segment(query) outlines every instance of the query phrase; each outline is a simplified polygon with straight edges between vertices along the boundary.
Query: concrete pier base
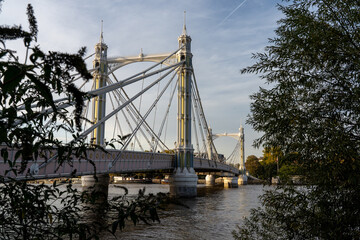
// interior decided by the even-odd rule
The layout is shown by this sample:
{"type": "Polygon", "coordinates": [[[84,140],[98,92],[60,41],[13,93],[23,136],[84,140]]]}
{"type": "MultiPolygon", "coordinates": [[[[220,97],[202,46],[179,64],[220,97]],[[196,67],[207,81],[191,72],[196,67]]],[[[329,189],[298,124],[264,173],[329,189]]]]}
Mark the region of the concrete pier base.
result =
{"type": "Polygon", "coordinates": [[[206,175],[205,182],[207,186],[214,186],[215,184],[215,176],[213,175],[206,175]]]}
{"type": "Polygon", "coordinates": [[[248,179],[248,177],[244,174],[240,175],[238,177],[238,185],[247,185],[248,179]]]}
{"type": "Polygon", "coordinates": [[[197,182],[198,178],[193,168],[189,170],[185,167],[182,171],[179,167],[170,178],[170,195],[174,197],[180,197],[189,198],[196,197],[197,195],[197,182]]]}
{"type": "Polygon", "coordinates": [[[82,186],[83,191],[86,191],[92,194],[96,194],[96,203],[100,204],[106,202],[108,197],[108,192],[109,182],[110,178],[108,174],[99,174],[95,176],[97,176],[97,180],[95,179],[93,175],[82,176],[81,178],[82,186]]]}
{"type": "Polygon", "coordinates": [[[227,188],[238,188],[238,177],[223,177],[224,183],[224,187],[227,188]]]}

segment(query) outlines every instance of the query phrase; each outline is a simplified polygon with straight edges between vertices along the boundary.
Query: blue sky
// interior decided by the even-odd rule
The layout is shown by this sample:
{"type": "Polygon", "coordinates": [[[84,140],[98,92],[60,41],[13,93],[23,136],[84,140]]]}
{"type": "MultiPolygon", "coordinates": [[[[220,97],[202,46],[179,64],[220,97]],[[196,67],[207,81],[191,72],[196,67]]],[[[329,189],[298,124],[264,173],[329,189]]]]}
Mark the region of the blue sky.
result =
{"type": "MultiPolygon", "coordinates": [[[[104,39],[109,47],[108,56],[119,56],[138,55],[142,47],[144,54],[172,52],[178,48],[177,37],[182,33],[183,17],[183,12],[186,11],[187,34],[192,38],[193,63],[206,117],[214,133],[237,132],[241,122],[245,128],[246,150],[245,156],[252,155],[262,156],[262,149],[254,149],[251,143],[262,134],[255,132],[245,121],[250,112],[250,100],[249,95],[257,91],[260,86],[264,87],[264,81],[255,75],[243,75],[239,73],[242,68],[251,65],[254,61],[251,57],[252,53],[264,51],[264,47],[268,44],[268,38],[274,37],[274,30],[277,26],[276,21],[282,17],[276,6],[281,0],[186,0],[179,1],[171,0],[104,0],[100,1],[86,0],[67,0],[59,1],[53,0],[41,1],[5,0],[2,6],[2,11],[0,15],[0,24],[20,24],[27,29],[26,6],[29,1],[33,4],[38,23],[39,31],[38,42],[43,50],[54,50],[68,52],[75,52],[82,46],[86,46],[90,54],[99,38],[101,21],[103,19],[104,39]]],[[[236,143],[231,139],[220,139],[216,141],[219,152],[223,152],[227,155],[231,152],[236,143]]]]}

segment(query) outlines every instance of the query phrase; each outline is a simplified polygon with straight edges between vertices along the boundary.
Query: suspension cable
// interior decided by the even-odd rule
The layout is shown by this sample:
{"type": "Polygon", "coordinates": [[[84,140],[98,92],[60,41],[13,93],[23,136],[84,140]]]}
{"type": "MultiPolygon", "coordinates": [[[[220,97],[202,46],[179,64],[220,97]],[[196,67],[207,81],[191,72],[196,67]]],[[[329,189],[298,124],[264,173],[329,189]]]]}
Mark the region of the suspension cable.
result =
{"type": "Polygon", "coordinates": [[[120,153],[117,156],[112,162],[112,164],[109,168],[113,166],[116,161],[120,158],[122,152],[127,146],[130,142],[132,138],[136,133],[139,128],[140,128],[144,121],[148,116],[151,112],[152,110],[155,106],[172,81],[177,74],[179,69],[177,69],[177,70],[174,74],[174,75],[168,82],[157,98],[156,98],[154,102],[150,107],[146,113],[143,117],[142,121],[138,124],[135,130],[131,135],[123,146],[120,153]]]}
{"type": "MultiPolygon", "coordinates": [[[[155,106],[154,112],[153,125],[152,129],[155,129],[156,116],[157,110],[157,103],[155,106]]],[[[152,139],[152,142],[153,146],[151,147],[153,152],[154,152],[155,143],[155,139],[152,139]]],[[[160,81],[158,84],[157,94],[157,98],[159,96],[160,86],[160,81]]],[[[162,67],[162,65],[159,66],[162,67]]],[[[161,72],[160,75],[161,77],[161,72]]]]}
{"type": "MultiPolygon", "coordinates": [[[[200,129],[204,129],[203,124],[203,122],[201,120],[201,115],[200,117],[201,112],[198,109],[198,100],[195,94],[195,90],[193,88],[192,90],[192,94],[194,98],[193,104],[195,109],[194,111],[196,114],[197,121],[200,129]]],[[[200,132],[201,137],[203,145],[203,152],[207,153],[206,148],[206,143],[205,139],[204,132],[203,130],[198,131],[200,132]]],[[[210,159],[210,156],[207,157],[210,159]]]]}
{"type": "MultiPolygon", "coordinates": [[[[167,130],[169,118],[170,117],[166,117],[165,130],[164,138],[164,142],[166,142],[167,130]]],[[[180,80],[177,80],[174,87],[173,93],[170,92],[170,98],[169,102],[170,100],[170,104],[171,106],[172,99],[175,91],[178,84],[178,81],[180,80]]],[[[169,111],[170,106],[168,106],[168,110],[166,111],[169,111]]]]}
{"type": "MultiPolygon", "coordinates": [[[[204,122],[204,126],[206,126],[205,132],[206,131],[208,136],[209,134],[210,136],[209,128],[205,116],[202,105],[200,95],[198,90],[197,83],[194,71],[192,71],[193,77],[194,77],[193,82],[193,83],[195,87],[195,92],[199,101],[198,101],[200,109],[201,112],[203,117],[202,119],[204,122]]],[[[216,148],[212,140],[212,136],[211,138],[211,142],[209,144],[213,145],[212,146],[212,148],[215,152],[215,157],[217,161],[218,159],[218,153],[216,148]]]]}
{"type": "MultiPolygon", "coordinates": [[[[134,82],[138,81],[138,79],[133,79],[134,78],[149,71],[150,70],[163,63],[170,58],[184,47],[184,45],[181,46],[181,47],[158,63],[148,68],[141,72],[127,78],[120,82],[116,83],[116,86],[106,86],[98,89],[99,90],[108,92],[112,90],[108,90],[107,91],[108,87],[114,87],[118,88],[122,86],[125,86],[134,82]],[[131,81],[129,83],[126,82],[131,81]],[[132,79],[134,80],[130,81],[132,79]]],[[[179,63],[169,66],[159,71],[161,72],[173,67],[177,67],[184,62],[179,62],[179,63]]],[[[97,93],[97,91],[92,91],[87,93],[93,97],[103,94],[104,92],[97,93]]],[[[64,101],[68,99],[69,98],[61,98],[53,101],[56,103],[64,101]]],[[[60,108],[66,108],[72,105],[73,104],[63,104],[58,107],[60,108]]],[[[160,72],[156,71],[147,75],[146,77],[148,77],[156,74],[160,72]]],[[[101,67],[98,67],[88,70],[88,72],[92,72],[100,68],[101,67]]],[[[19,106],[18,110],[23,110],[25,109],[25,105],[21,106],[19,106]]],[[[73,82],[81,78],[81,76],[71,81],[72,82],[73,82]]],[[[31,107],[32,108],[37,106],[37,104],[32,104],[31,107]]],[[[117,69],[113,69],[108,75],[114,72],[117,69]]],[[[142,78],[141,79],[145,78],[145,76],[142,78]]]]}
{"type": "Polygon", "coordinates": [[[197,128],[195,115],[194,108],[194,103],[192,103],[192,106],[191,111],[192,109],[193,123],[194,131],[195,135],[196,145],[198,151],[198,155],[200,158],[200,150],[198,138],[197,132],[197,128]]]}
{"type": "MultiPolygon", "coordinates": [[[[177,79],[175,86],[171,92],[170,93],[170,97],[166,112],[165,111],[165,115],[160,126],[160,128],[158,132],[158,134],[159,138],[160,138],[163,131],[163,128],[165,124],[165,122],[167,122],[168,117],[171,105],[177,85],[178,80],[177,79]]],[[[157,140],[154,151],[156,151],[158,143],[158,141],[157,140]]],[[[166,133],[166,128],[165,130],[165,135],[166,133]]],[[[175,77],[175,76],[176,75],[172,76],[175,77]]],[[[164,141],[165,143],[165,138],[164,141]]]]}
{"type": "Polygon", "coordinates": [[[229,156],[227,160],[229,160],[230,163],[234,163],[237,156],[239,152],[240,147],[240,143],[238,140],[237,143],[231,154],[229,156]]]}
{"type": "MultiPolygon", "coordinates": [[[[131,131],[133,131],[133,129],[129,120],[123,110],[123,108],[121,111],[131,131]]],[[[137,141],[139,146],[142,151],[144,151],[144,150],[142,146],[136,136],[134,137],[135,141],[137,141]]],[[[114,103],[113,102],[111,98],[112,97],[110,97],[113,109],[115,109],[114,103]]],[[[120,100],[116,98],[116,96],[114,92],[112,92],[113,95],[116,100],[118,100],[119,103],[120,101],[120,100]]],[[[116,119],[119,126],[120,126],[120,124],[116,113],[116,119]]],[[[121,136],[124,136],[123,132],[121,130],[121,136]]]]}
{"type": "MultiPolygon", "coordinates": [[[[142,91],[137,94],[120,106],[109,114],[107,115],[95,124],[94,124],[89,128],[78,136],[79,137],[73,140],[74,141],[76,141],[85,137],[93,131],[93,130],[106,121],[137,98],[142,94],[147,91],[155,85],[156,85],[156,83],[160,81],[170,74],[173,70],[172,68],[171,70],[167,72],[161,77],[148,86],[142,91]]],[[[39,167],[39,169],[44,167],[55,159],[58,155],[56,153],[54,156],[50,158],[47,162],[42,163],[39,167]]],[[[183,64],[183,62],[179,62],[182,64],[183,64]]],[[[177,64],[175,65],[179,65],[181,64],[177,64]]]]}
{"type": "MultiPolygon", "coordinates": [[[[138,107],[139,112],[141,112],[142,98],[143,97],[141,94],[139,102],[139,109],[138,107]]],[[[142,85],[141,90],[143,90],[144,86],[144,80],[146,79],[142,79],[142,85]]],[[[135,148],[135,138],[134,140],[133,148],[132,150],[136,149],[135,148]]],[[[139,115],[137,118],[137,121],[140,121],[139,115]]],[[[136,134],[135,137],[136,139],[136,134]]]]}
{"type": "MultiPolygon", "coordinates": [[[[119,103],[123,104],[125,101],[120,92],[118,91],[120,90],[116,90],[113,92],[112,93],[114,97],[117,101],[119,103]]],[[[128,118],[123,109],[121,111],[131,131],[133,131],[133,128],[128,118]]],[[[137,136],[134,137],[135,141],[133,142],[137,141],[139,146],[142,151],[144,151],[144,149],[141,144],[137,137],[137,136]]],[[[128,106],[124,108],[127,110],[125,111],[129,112],[129,114],[133,121],[134,121],[134,117],[130,114],[129,110],[129,106],[128,106]]],[[[112,82],[108,77],[107,82],[113,83],[112,82]]],[[[123,136],[124,136],[122,132],[121,134],[123,136]]],[[[120,126],[120,123],[119,124],[120,126]]]]}
{"type": "MultiPolygon", "coordinates": [[[[148,135],[154,136],[165,148],[169,150],[169,149],[164,142],[161,141],[161,140],[156,134],[146,121],[144,119],[144,121],[143,125],[145,126],[145,130],[150,134],[148,135]]],[[[142,115],[132,102],[131,101],[129,108],[137,118],[143,119],[142,115]]],[[[119,90],[115,91],[120,96],[125,100],[122,101],[125,101],[129,99],[129,97],[123,88],[120,88],[120,90],[124,93],[124,97],[122,97],[122,95],[119,90]]],[[[141,129],[140,130],[140,131],[146,139],[150,147],[151,147],[151,143],[141,129]]],[[[112,74],[116,81],[117,81],[116,75],[112,74]]],[[[133,116],[132,118],[135,123],[136,121],[133,116]]],[[[160,145],[160,147],[162,151],[164,150],[160,145]]]]}
{"type": "MultiPolygon", "coordinates": [[[[130,80],[124,83],[125,80],[121,81],[121,82],[106,86],[103,87],[95,90],[89,91],[88,94],[92,98],[97,96],[114,90],[140,80],[138,78],[130,80]]],[[[163,71],[170,69],[164,76],[164,77],[158,79],[155,84],[151,84],[151,87],[168,75],[170,73],[178,66],[184,63],[184,61],[178,63],[165,68],[161,70],[156,71],[146,75],[145,77],[149,77],[163,71]]],[[[62,104],[57,107],[57,109],[62,109],[73,106],[74,102],[72,100],[71,102],[65,103],[62,104]]],[[[51,107],[40,111],[40,114],[46,114],[44,113],[50,114],[53,112],[53,108],[51,107]]],[[[55,100],[54,103],[59,101],[60,100],[65,100],[69,98],[62,98],[64,99],[55,100]]],[[[86,134],[81,136],[83,137],[91,132],[85,131],[84,134],[86,134]]],[[[137,94],[135,99],[144,92],[139,92],[141,93],[137,94]]],[[[14,122],[15,125],[19,123],[21,121],[19,120],[14,122]]],[[[149,88],[145,90],[147,91],[149,88]]],[[[129,104],[128,102],[126,105],[129,104]]]]}

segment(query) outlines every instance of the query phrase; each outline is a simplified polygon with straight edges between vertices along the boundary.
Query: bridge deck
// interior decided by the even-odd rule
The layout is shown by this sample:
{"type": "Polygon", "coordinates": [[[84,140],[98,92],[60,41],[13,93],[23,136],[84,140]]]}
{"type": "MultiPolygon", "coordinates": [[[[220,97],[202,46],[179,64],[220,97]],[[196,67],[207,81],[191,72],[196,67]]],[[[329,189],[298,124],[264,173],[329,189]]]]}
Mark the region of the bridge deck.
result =
{"type": "MultiPolygon", "coordinates": [[[[36,163],[32,162],[27,165],[24,173],[17,176],[13,173],[7,171],[10,169],[8,163],[4,163],[4,159],[0,158],[0,175],[3,176],[19,179],[44,179],[64,177],[70,177],[88,175],[92,175],[95,171],[100,174],[107,173],[121,173],[142,172],[164,170],[174,170],[175,164],[175,155],[162,153],[143,152],[131,151],[107,150],[107,153],[98,150],[94,151],[90,150],[87,153],[88,160],[82,159],[80,160],[74,159],[59,166],[56,160],[49,162],[43,167],[38,167],[47,160],[43,158],[38,159],[36,163]],[[34,169],[38,170],[37,173],[30,176],[30,169],[34,169]],[[114,164],[113,160],[118,157],[118,159],[114,164]],[[113,166],[109,169],[109,167],[113,162],[113,166]]],[[[224,163],[202,158],[194,158],[194,169],[198,172],[212,172],[221,171],[239,174],[238,169],[224,163]]],[[[9,160],[13,161],[16,151],[12,150],[9,150],[9,160]]],[[[54,150],[47,155],[47,159],[55,155],[56,151],[54,150]]],[[[20,160],[16,160],[16,166],[20,167],[20,160]]]]}

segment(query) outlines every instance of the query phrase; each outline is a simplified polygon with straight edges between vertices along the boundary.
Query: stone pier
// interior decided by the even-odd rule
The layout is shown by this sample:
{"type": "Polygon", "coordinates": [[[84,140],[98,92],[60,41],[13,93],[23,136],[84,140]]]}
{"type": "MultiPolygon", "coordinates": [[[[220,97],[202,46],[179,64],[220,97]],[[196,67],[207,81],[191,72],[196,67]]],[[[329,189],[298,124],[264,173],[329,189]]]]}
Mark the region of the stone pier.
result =
{"type": "Polygon", "coordinates": [[[205,181],[207,186],[214,186],[215,184],[215,175],[206,175],[205,181]]]}
{"type": "Polygon", "coordinates": [[[247,185],[248,180],[248,176],[247,178],[246,174],[241,174],[243,175],[239,175],[238,178],[238,185],[247,185]]]}
{"type": "Polygon", "coordinates": [[[232,176],[234,177],[223,177],[224,183],[224,187],[227,188],[238,188],[238,177],[232,176]]]}
{"type": "Polygon", "coordinates": [[[95,179],[93,175],[82,176],[81,178],[82,186],[83,191],[88,191],[89,193],[93,193],[98,194],[98,196],[95,203],[97,203],[101,204],[107,201],[108,196],[108,192],[109,182],[110,178],[108,174],[99,174],[95,176],[97,176],[97,180],[95,179]]]}
{"type": "Polygon", "coordinates": [[[190,168],[190,172],[186,167],[182,170],[178,167],[174,174],[170,177],[170,195],[174,197],[182,197],[187,198],[196,197],[197,195],[197,182],[198,178],[194,170],[190,168]]]}

